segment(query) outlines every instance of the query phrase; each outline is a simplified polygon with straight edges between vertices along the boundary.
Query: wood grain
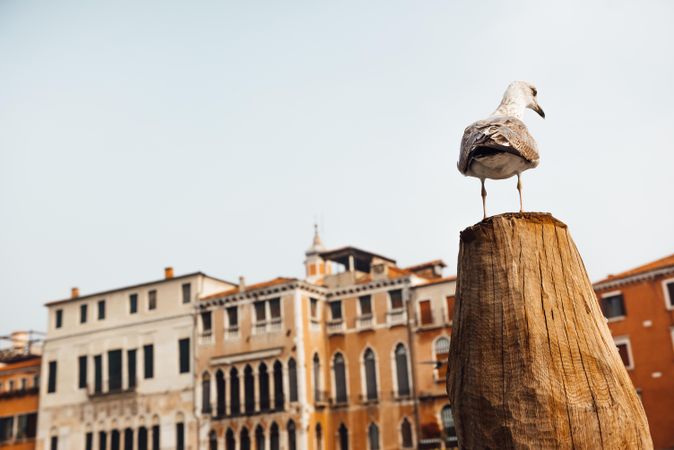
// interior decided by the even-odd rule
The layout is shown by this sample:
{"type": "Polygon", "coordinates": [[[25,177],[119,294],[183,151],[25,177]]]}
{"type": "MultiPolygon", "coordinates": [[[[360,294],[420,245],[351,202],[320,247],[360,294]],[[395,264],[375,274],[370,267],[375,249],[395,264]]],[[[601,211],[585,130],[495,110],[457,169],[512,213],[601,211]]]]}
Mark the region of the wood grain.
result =
{"type": "Polygon", "coordinates": [[[620,358],[596,299],[581,258],[565,225],[547,213],[499,214],[461,232],[455,317],[449,359],[447,387],[460,445],[466,449],[492,448],[567,449],[649,449],[653,448],[644,410],[620,358]]]}

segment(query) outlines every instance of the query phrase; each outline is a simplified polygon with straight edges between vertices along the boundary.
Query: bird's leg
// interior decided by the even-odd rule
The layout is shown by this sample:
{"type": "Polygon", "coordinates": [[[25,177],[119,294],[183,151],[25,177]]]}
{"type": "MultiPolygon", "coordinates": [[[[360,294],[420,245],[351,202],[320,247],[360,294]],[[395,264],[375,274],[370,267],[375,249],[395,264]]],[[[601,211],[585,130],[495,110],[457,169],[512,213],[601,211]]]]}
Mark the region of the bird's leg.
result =
{"type": "Polygon", "coordinates": [[[519,193],[520,207],[520,213],[523,213],[523,207],[522,194],[522,190],[521,177],[519,172],[517,175],[518,182],[517,180],[517,188],[519,193]]]}
{"type": "Polygon", "coordinates": [[[485,180],[481,178],[481,192],[483,207],[483,220],[487,218],[486,211],[486,199],[487,193],[485,187],[485,180]]]}

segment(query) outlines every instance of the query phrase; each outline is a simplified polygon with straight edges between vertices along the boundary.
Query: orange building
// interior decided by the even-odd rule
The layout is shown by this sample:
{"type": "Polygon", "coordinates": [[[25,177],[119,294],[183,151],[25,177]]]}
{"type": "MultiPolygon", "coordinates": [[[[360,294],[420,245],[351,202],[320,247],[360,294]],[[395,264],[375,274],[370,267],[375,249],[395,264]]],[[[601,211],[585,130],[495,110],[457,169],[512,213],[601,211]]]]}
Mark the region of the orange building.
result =
{"type": "Polygon", "coordinates": [[[616,275],[612,275],[594,284],[594,288],[614,339],[619,353],[640,396],[647,416],[655,448],[661,449],[674,448],[674,353],[674,254],[616,275]]]}
{"type": "Polygon", "coordinates": [[[39,379],[41,358],[36,350],[35,344],[30,338],[28,333],[16,332],[11,335],[10,339],[12,344],[11,348],[0,350],[0,450],[23,450],[34,449],[37,429],[37,421],[39,390],[39,379]]]}
{"type": "Polygon", "coordinates": [[[242,278],[238,287],[204,297],[198,303],[197,374],[197,409],[200,414],[200,448],[236,450],[263,449],[284,450],[449,448],[456,445],[451,414],[444,388],[444,363],[448,351],[455,278],[441,278],[442,260],[406,268],[397,267],[396,260],[352,247],[325,251],[317,234],[311,247],[305,254],[306,279],[279,278],[248,286],[242,278]]]}

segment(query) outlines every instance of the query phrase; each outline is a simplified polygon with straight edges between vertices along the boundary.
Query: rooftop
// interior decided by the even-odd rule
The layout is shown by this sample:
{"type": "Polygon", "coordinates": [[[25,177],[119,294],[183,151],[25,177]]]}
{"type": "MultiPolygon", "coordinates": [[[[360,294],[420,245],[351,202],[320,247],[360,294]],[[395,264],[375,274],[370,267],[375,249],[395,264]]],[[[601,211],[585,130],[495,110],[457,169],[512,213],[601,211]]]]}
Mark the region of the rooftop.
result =
{"type": "Polygon", "coordinates": [[[271,287],[277,285],[283,284],[297,280],[296,278],[282,277],[276,277],[276,278],[269,280],[250,285],[247,285],[242,288],[240,285],[234,288],[222,291],[203,297],[199,300],[207,300],[224,297],[244,292],[248,292],[253,291],[257,289],[261,289],[271,287]]]}
{"type": "Polygon", "coordinates": [[[622,279],[637,275],[645,274],[645,273],[658,270],[673,267],[674,269],[674,254],[672,254],[656,260],[617,274],[611,274],[606,278],[593,283],[598,284],[622,279]]]}
{"type": "Polygon", "coordinates": [[[321,252],[320,255],[324,260],[332,261],[343,265],[348,269],[350,266],[349,262],[352,257],[354,263],[354,269],[363,272],[369,272],[372,260],[376,258],[395,265],[396,261],[393,259],[383,256],[351,246],[346,246],[335,249],[321,252]]]}

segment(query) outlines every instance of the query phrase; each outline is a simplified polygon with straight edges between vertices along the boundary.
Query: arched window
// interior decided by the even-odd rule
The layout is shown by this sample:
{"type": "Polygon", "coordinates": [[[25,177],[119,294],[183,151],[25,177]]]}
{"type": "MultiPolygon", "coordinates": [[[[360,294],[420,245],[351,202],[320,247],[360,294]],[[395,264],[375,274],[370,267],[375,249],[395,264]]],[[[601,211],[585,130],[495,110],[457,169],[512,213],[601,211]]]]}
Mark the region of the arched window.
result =
{"type": "Polygon", "coordinates": [[[250,365],[247,365],[244,370],[244,392],[245,412],[248,414],[253,413],[255,409],[254,386],[254,379],[253,370],[250,365]]]}
{"type": "Polygon", "coordinates": [[[210,376],[208,372],[204,372],[202,376],[202,414],[211,414],[211,408],[210,385],[210,376]]]}
{"type": "Polygon", "coordinates": [[[273,422],[270,428],[270,450],[280,450],[279,428],[275,421],[273,422]]]}
{"type": "Polygon", "coordinates": [[[336,353],[333,359],[333,368],[335,384],[335,399],[336,403],[345,403],[348,401],[347,397],[346,380],[346,376],[345,361],[342,353],[336,353]]]}
{"type": "Polygon", "coordinates": [[[447,366],[447,362],[450,345],[450,340],[446,337],[440,337],[435,341],[434,348],[434,357],[437,365],[436,378],[438,380],[444,381],[446,376],[447,366]]]}
{"type": "Polygon", "coordinates": [[[264,431],[261,425],[256,426],[255,435],[256,450],[265,450],[265,440],[264,431]]]}
{"type": "Polygon", "coordinates": [[[259,394],[259,407],[260,411],[268,411],[270,406],[270,396],[269,381],[269,377],[266,364],[263,362],[259,364],[258,372],[259,394]]]}
{"type": "Polygon", "coordinates": [[[148,446],[147,445],[147,429],[144,427],[140,427],[138,430],[138,450],[147,450],[148,446]]]}
{"type": "Polygon", "coordinates": [[[281,362],[277,360],[273,366],[274,392],[274,405],[276,410],[283,410],[284,406],[283,376],[283,368],[281,362]]]}
{"type": "Polygon", "coordinates": [[[410,421],[405,417],[401,425],[401,440],[403,448],[412,448],[413,446],[412,433],[412,429],[410,421]]]}
{"type": "Polygon", "coordinates": [[[209,450],[218,450],[218,446],[217,437],[215,430],[211,430],[209,434],[209,450]]]}
{"type": "Polygon", "coordinates": [[[216,373],[216,393],[217,415],[219,417],[225,416],[226,392],[225,378],[222,370],[218,370],[216,373]]]}
{"type": "Polygon", "coordinates": [[[320,423],[317,423],[315,430],[316,438],[316,448],[317,450],[321,450],[323,449],[322,432],[322,428],[320,423]]]}
{"type": "Polygon", "coordinates": [[[294,422],[291,418],[291,420],[289,420],[287,425],[288,443],[288,450],[297,450],[296,439],[296,427],[294,422]]]}
{"type": "Polygon", "coordinates": [[[296,363],[294,359],[290,358],[288,362],[289,391],[289,401],[294,402],[298,401],[298,393],[297,372],[296,363]]]}
{"type": "Polygon", "coordinates": [[[133,450],[134,433],[132,428],[126,428],[124,431],[124,450],[133,450]]]}
{"type": "Polygon", "coordinates": [[[339,450],[348,450],[349,448],[349,441],[348,430],[344,424],[342,423],[339,428],[338,431],[338,440],[339,450]]]}
{"type": "Polygon", "coordinates": [[[313,383],[314,401],[318,401],[321,400],[320,391],[320,358],[316,352],[313,357],[313,383]]]}
{"type": "Polygon", "coordinates": [[[154,418],[157,422],[152,426],[151,431],[152,446],[152,450],[160,450],[160,428],[158,422],[158,418],[154,418]]]}
{"type": "Polygon", "coordinates": [[[395,351],[395,358],[397,382],[398,394],[400,396],[406,396],[410,395],[410,388],[408,368],[408,361],[406,348],[401,344],[397,344],[395,351]]]}
{"type": "Polygon", "coordinates": [[[120,450],[120,432],[116,429],[111,431],[111,450],[120,450]]]}
{"type": "Polygon", "coordinates": [[[368,441],[370,450],[379,450],[379,429],[377,425],[373,423],[371,423],[368,428],[368,441]]]}
{"type": "Polygon", "coordinates": [[[442,408],[441,413],[441,419],[443,427],[443,432],[447,446],[457,444],[457,439],[454,421],[450,405],[447,405],[442,408]]]}
{"type": "Polygon", "coordinates": [[[368,348],[365,352],[363,358],[365,373],[366,397],[369,400],[376,400],[378,397],[377,390],[376,367],[376,362],[375,355],[372,349],[368,348]]]}
{"type": "Polygon", "coordinates": [[[230,371],[230,414],[235,416],[240,414],[240,391],[238,370],[234,366],[230,371]]]}
{"type": "Polygon", "coordinates": [[[250,447],[250,439],[248,429],[245,427],[243,427],[240,434],[240,450],[251,450],[250,447]]]}
{"type": "Polygon", "coordinates": [[[107,442],[107,433],[104,431],[99,431],[99,450],[106,450],[107,442]]]}
{"type": "Polygon", "coordinates": [[[226,433],[225,440],[226,450],[236,450],[236,441],[234,433],[232,429],[228,428],[226,433]]]}

